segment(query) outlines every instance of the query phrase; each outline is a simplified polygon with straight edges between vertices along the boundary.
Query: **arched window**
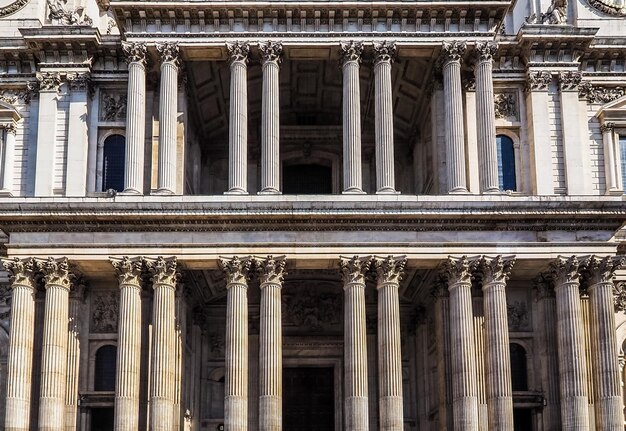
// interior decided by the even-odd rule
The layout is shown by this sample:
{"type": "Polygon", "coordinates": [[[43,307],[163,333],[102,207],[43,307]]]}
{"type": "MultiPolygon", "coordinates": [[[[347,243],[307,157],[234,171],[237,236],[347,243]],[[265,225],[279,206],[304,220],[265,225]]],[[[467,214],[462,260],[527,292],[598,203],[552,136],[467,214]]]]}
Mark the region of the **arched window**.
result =
{"type": "Polygon", "coordinates": [[[499,186],[500,190],[507,190],[516,191],[516,174],[514,144],[512,139],[505,135],[497,135],[496,139],[498,166],[498,172],[499,186]]]}
{"type": "Polygon", "coordinates": [[[332,194],[332,167],[318,164],[296,164],[283,167],[283,192],[286,194],[332,194]]]}
{"type": "Polygon", "coordinates": [[[511,363],[512,385],[513,391],[528,391],[527,365],[527,356],[524,347],[516,343],[510,343],[510,357],[511,363]]]}
{"type": "Polygon", "coordinates": [[[96,391],[115,391],[115,386],[116,362],[117,358],[117,350],[116,346],[110,345],[106,345],[101,347],[97,350],[95,358],[94,389],[96,391]]]}
{"type": "Polygon", "coordinates": [[[123,191],[124,187],[125,146],[125,139],[124,135],[114,134],[107,137],[104,142],[103,153],[103,173],[102,192],[111,189],[118,191],[123,191]]]}

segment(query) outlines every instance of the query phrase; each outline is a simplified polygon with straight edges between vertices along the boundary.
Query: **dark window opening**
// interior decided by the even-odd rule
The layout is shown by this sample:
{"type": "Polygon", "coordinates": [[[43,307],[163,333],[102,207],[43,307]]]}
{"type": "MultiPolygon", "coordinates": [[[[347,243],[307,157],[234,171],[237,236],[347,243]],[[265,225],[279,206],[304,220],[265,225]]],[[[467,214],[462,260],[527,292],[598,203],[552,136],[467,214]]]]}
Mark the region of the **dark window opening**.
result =
{"type": "Polygon", "coordinates": [[[103,176],[102,191],[106,191],[112,189],[119,192],[124,190],[124,177],[125,155],[125,137],[119,134],[115,134],[107,137],[104,142],[103,155],[103,176]]]}
{"type": "Polygon", "coordinates": [[[496,139],[498,166],[498,170],[499,188],[504,191],[507,190],[516,191],[516,187],[515,156],[513,140],[507,136],[503,135],[498,135],[496,139]]]}
{"type": "Polygon", "coordinates": [[[520,345],[516,343],[510,343],[510,354],[512,378],[512,391],[528,391],[527,366],[526,350],[520,345]]]}
{"type": "Polygon", "coordinates": [[[114,431],[114,408],[110,407],[108,408],[91,408],[91,431],[114,431]]]}
{"type": "Polygon", "coordinates": [[[533,413],[531,409],[515,408],[513,412],[514,420],[514,431],[530,431],[534,430],[532,421],[533,413]]]}
{"type": "Polygon", "coordinates": [[[94,390],[97,391],[115,391],[115,378],[116,370],[117,350],[116,346],[107,345],[97,349],[95,361],[95,367],[94,390]]]}
{"type": "Polygon", "coordinates": [[[332,194],[332,172],[331,167],[314,164],[298,164],[284,167],[283,174],[283,194],[332,194]]]}

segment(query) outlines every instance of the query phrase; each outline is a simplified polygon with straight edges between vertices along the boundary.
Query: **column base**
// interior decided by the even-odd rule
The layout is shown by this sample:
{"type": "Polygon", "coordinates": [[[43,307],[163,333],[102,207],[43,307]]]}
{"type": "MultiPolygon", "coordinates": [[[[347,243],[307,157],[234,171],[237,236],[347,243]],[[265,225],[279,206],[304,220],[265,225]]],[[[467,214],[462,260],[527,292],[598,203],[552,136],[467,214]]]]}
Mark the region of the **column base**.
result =
{"type": "Polygon", "coordinates": [[[11,191],[7,189],[0,189],[0,196],[3,197],[12,197],[13,195],[12,191],[11,191]]]}
{"type": "Polygon", "coordinates": [[[258,192],[257,191],[257,195],[280,195],[283,193],[279,190],[274,188],[266,188],[262,190],[258,192]]]}
{"type": "Polygon", "coordinates": [[[175,192],[169,189],[164,188],[160,188],[151,192],[152,195],[174,195],[175,193],[175,192]]]}
{"type": "Polygon", "coordinates": [[[448,194],[470,194],[467,188],[463,187],[458,187],[448,191],[448,194]]]}
{"type": "Polygon", "coordinates": [[[143,195],[143,192],[133,188],[127,188],[122,191],[117,193],[117,195],[143,195]]]}
{"type": "Polygon", "coordinates": [[[238,188],[233,188],[223,193],[226,195],[248,195],[248,193],[246,190],[238,188]]]}
{"type": "MultiPolygon", "coordinates": [[[[616,189],[610,189],[605,192],[605,195],[612,196],[620,196],[624,194],[624,190],[616,189]]],[[[1,191],[0,191],[1,194],[3,192],[1,191]]]]}
{"type": "Polygon", "coordinates": [[[506,193],[498,188],[494,189],[490,189],[484,190],[482,192],[483,195],[502,195],[506,194],[506,193]]]}
{"type": "Polygon", "coordinates": [[[360,188],[353,187],[355,188],[350,188],[342,191],[342,194],[356,194],[354,195],[367,194],[360,188]]]}
{"type": "Polygon", "coordinates": [[[394,195],[396,194],[400,194],[400,192],[390,187],[383,187],[385,188],[381,188],[376,191],[376,194],[390,194],[394,195]]]}

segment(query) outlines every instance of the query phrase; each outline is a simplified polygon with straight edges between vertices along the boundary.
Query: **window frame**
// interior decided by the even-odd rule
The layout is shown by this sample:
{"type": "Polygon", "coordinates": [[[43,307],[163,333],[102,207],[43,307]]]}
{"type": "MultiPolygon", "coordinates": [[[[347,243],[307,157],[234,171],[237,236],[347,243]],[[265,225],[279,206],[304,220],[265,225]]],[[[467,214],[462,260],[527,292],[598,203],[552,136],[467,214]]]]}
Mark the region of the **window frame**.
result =
{"type": "MultiPolygon", "coordinates": [[[[507,137],[513,141],[513,145],[515,169],[514,173],[515,175],[516,191],[510,190],[505,191],[506,193],[515,194],[524,194],[523,185],[521,174],[521,142],[518,133],[509,128],[501,128],[497,127],[496,130],[496,140],[498,135],[502,135],[507,137]]],[[[497,141],[493,143],[497,146],[497,141]]]]}
{"type": "Polygon", "coordinates": [[[107,190],[103,190],[104,178],[104,144],[107,138],[113,135],[120,135],[124,137],[126,146],[127,140],[126,130],[124,128],[114,127],[112,128],[100,128],[99,131],[97,147],[96,174],[96,193],[105,193],[107,190]]]}

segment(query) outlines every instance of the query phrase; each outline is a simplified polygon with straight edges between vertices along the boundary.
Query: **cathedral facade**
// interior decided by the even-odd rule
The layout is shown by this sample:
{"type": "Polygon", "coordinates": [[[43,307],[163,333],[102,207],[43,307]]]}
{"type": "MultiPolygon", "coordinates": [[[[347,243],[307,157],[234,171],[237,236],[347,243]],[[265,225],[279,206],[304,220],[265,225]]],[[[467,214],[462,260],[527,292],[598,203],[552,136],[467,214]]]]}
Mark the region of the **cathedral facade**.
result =
{"type": "Polygon", "coordinates": [[[6,431],[212,431],[623,430],[626,333],[626,199],[626,4],[621,0],[328,1],[188,0],[0,0],[0,417],[6,431]]]}

